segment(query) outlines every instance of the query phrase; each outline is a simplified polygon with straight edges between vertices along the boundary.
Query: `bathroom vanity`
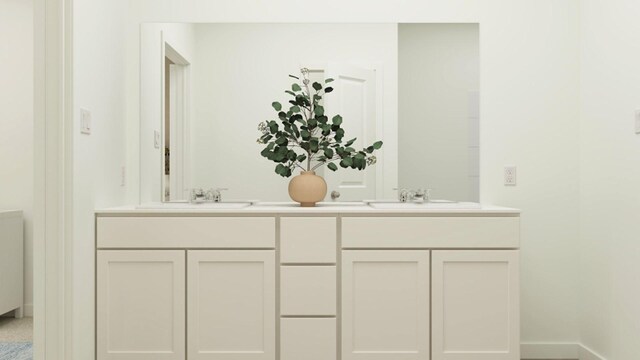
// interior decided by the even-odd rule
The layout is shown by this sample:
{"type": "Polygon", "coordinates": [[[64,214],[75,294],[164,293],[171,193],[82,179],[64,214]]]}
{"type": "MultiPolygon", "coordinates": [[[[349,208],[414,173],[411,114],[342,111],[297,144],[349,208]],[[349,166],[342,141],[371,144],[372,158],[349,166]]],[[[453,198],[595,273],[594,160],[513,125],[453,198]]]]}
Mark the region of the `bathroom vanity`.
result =
{"type": "Polygon", "coordinates": [[[263,204],[234,209],[195,206],[146,208],[128,207],[96,211],[96,292],[97,360],[427,360],[519,360],[519,210],[497,207],[458,208],[416,207],[382,209],[360,204],[302,208],[289,204],[263,204]]]}

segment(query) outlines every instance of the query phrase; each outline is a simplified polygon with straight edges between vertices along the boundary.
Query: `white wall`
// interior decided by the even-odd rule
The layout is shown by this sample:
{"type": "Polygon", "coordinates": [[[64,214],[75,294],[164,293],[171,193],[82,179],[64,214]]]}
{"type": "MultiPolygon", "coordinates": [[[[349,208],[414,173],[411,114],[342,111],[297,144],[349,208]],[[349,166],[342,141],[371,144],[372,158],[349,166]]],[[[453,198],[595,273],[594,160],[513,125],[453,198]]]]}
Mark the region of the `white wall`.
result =
{"type": "Polygon", "coordinates": [[[581,100],[580,189],[581,193],[580,244],[581,253],[580,272],[581,287],[580,300],[581,342],[608,360],[636,360],[640,355],[640,135],[634,134],[633,123],[634,112],[640,109],[640,23],[638,19],[640,4],[637,0],[581,0],[581,100]]]}
{"type": "Polygon", "coordinates": [[[454,200],[478,201],[479,184],[478,129],[478,109],[477,96],[479,89],[479,28],[477,24],[399,24],[398,36],[399,88],[398,94],[399,112],[398,139],[398,182],[400,187],[412,189],[421,188],[431,188],[433,198],[454,200]]]}
{"type": "Polygon", "coordinates": [[[34,90],[34,39],[33,0],[2,0],[0,4],[0,155],[0,209],[23,209],[25,220],[24,236],[25,240],[24,283],[25,288],[24,297],[26,315],[31,316],[33,312],[33,203],[34,184],[33,180],[34,166],[33,152],[34,140],[33,120],[34,90]]]}
{"type": "Polygon", "coordinates": [[[74,125],[68,134],[73,139],[68,145],[72,147],[73,161],[69,164],[71,197],[72,218],[66,220],[71,223],[72,233],[67,234],[73,244],[67,251],[72,260],[72,266],[67,271],[69,284],[73,284],[70,298],[65,299],[67,315],[72,319],[71,325],[72,337],[66,338],[71,341],[73,359],[94,359],[94,260],[95,256],[94,209],[125,204],[126,189],[121,184],[121,168],[126,165],[126,155],[128,148],[125,131],[125,116],[127,101],[125,89],[126,59],[126,21],[128,12],[127,1],[121,0],[98,1],[90,0],[73,0],[73,97],[74,125]],[[80,107],[92,112],[92,135],[80,135],[80,107]]]}
{"type": "MultiPolygon", "coordinates": [[[[154,131],[162,131],[162,114],[163,94],[161,78],[164,71],[163,46],[163,41],[169,44],[191,63],[194,57],[194,41],[193,24],[145,24],[140,27],[141,45],[139,50],[141,65],[139,73],[141,92],[146,95],[141,97],[136,96],[134,102],[141,98],[140,113],[141,138],[139,138],[141,159],[140,166],[140,195],[142,202],[161,201],[163,165],[162,159],[164,152],[162,142],[159,148],[154,147],[154,131]]],[[[136,145],[138,141],[133,141],[130,145],[136,145]]]]}
{"type": "MultiPolygon", "coordinates": [[[[288,74],[299,75],[299,67],[324,68],[329,62],[348,63],[367,68],[376,68],[382,72],[384,93],[382,99],[384,111],[381,115],[385,126],[395,127],[397,119],[396,91],[397,83],[397,24],[198,24],[194,32],[196,36],[195,57],[191,67],[193,89],[192,130],[193,186],[206,188],[215,187],[229,188],[224,197],[236,199],[259,199],[265,201],[290,201],[286,186],[290,180],[274,173],[275,164],[261,157],[259,153],[264,146],[254,143],[259,136],[257,123],[276,117],[270,103],[277,100],[284,104],[289,97],[284,92],[293,82],[288,74]]],[[[394,140],[385,145],[390,148],[394,146],[394,140]]],[[[388,186],[389,190],[395,186],[395,182],[388,186]]]]}

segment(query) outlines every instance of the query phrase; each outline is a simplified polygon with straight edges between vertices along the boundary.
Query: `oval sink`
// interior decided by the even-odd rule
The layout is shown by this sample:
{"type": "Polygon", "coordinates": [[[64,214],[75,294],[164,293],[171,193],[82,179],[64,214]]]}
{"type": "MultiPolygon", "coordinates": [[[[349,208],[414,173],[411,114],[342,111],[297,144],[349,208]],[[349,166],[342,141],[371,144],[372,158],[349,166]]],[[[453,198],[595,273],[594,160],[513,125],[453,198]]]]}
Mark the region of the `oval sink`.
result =
{"type": "Polygon", "coordinates": [[[196,203],[182,202],[176,202],[154,203],[142,204],[137,206],[137,209],[158,209],[177,210],[181,209],[188,210],[211,209],[239,209],[247,207],[253,203],[250,201],[231,201],[229,202],[217,202],[219,203],[211,202],[196,203]]]}

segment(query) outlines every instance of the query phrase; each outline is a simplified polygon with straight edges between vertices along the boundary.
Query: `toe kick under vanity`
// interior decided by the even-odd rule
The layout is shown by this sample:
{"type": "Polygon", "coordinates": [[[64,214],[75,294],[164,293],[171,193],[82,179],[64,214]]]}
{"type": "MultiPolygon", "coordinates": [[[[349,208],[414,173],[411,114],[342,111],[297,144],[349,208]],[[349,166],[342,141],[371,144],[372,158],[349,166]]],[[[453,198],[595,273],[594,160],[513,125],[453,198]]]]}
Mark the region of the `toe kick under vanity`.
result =
{"type": "Polygon", "coordinates": [[[519,210],[489,206],[471,210],[379,210],[365,206],[300,208],[281,206],[250,207],[233,210],[181,210],[122,208],[96,211],[96,351],[98,360],[361,360],[519,360],[519,210]]]}

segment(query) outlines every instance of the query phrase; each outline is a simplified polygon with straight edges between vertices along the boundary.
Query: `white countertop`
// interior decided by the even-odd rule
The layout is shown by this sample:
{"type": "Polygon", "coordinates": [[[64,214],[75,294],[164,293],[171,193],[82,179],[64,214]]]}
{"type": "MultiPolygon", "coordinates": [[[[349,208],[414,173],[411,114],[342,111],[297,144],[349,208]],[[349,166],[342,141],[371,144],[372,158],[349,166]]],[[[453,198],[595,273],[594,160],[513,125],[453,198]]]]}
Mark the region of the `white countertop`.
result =
{"type": "Polygon", "coordinates": [[[505,215],[516,216],[521,213],[518,209],[489,205],[484,205],[473,203],[459,203],[458,207],[450,204],[434,204],[430,206],[409,208],[389,209],[374,208],[364,203],[355,202],[351,203],[318,203],[316,207],[300,207],[299,203],[287,202],[262,202],[245,207],[232,209],[207,207],[207,204],[184,204],[178,207],[169,205],[165,207],[161,204],[147,204],[143,206],[133,205],[100,209],[94,212],[99,216],[116,216],[121,215],[130,216],[134,215],[143,216],[151,216],[174,215],[182,216],[191,215],[201,216],[214,215],[237,215],[302,214],[365,214],[370,216],[379,214],[398,215],[408,214],[418,215],[423,214],[427,216],[447,214],[456,215],[505,215]]]}

